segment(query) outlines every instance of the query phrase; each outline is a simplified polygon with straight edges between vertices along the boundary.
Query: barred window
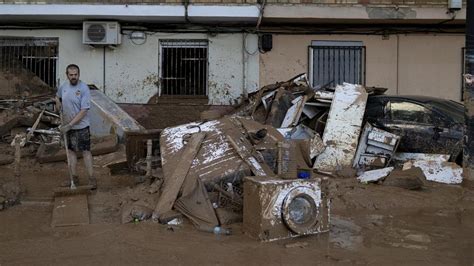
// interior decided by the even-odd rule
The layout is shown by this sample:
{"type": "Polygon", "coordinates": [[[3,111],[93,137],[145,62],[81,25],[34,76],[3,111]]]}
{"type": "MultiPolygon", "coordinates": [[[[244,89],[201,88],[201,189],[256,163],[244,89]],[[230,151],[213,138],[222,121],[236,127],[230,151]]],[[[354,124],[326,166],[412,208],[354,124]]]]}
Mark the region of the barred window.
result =
{"type": "Polygon", "coordinates": [[[331,87],[344,82],[365,85],[365,47],[362,42],[356,41],[313,41],[309,48],[310,60],[310,79],[313,86],[331,87]]]}
{"type": "Polygon", "coordinates": [[[208,72],[208,42],[205,40],[168,40],[160,42],[160,66],[161,70],[160,95],[179,96],[203,96],[207,95],[208,72]]]}
{"type": "Polygon", "coordinates": [[[58,61],[58,38],[42,38],[20,37],[0,37],[0,69],[6,71],[13,72],[26,71],[35,75],[52,88],[56,87],[57,59],[58,61]]]}

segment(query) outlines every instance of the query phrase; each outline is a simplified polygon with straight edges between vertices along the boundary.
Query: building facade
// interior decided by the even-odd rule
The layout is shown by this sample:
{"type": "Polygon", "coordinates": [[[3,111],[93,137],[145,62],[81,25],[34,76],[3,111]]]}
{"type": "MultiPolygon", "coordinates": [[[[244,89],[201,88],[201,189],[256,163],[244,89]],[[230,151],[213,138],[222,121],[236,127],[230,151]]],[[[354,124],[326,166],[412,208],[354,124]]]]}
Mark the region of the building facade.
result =
{"type": "Polygon", "coordinates": [[[235,104],[248,94],[267,84],[285,80],[303,72],[307,73],[313,86],[330,86],[343,82],[348,82],[388,88],[389,94],[417,94],[434,96],[461,101],[462,86],[465,7],[462,2],[430,1],[357,0],[353,1],[315,0],[251,1],[229,0],[175,1],[103,1],[95,4],[85,1],[3,1],[0,5],[0,44],[3,69],[18,65],[36,74],[53,87],[66,80],[64,69],[70,62],[81,66],[81,78],[89,84],[94,84],[117,103],[155,103],[162,99],[183,99],[192,98],[207,99],[208,104],[215,105],[235,104]]]}

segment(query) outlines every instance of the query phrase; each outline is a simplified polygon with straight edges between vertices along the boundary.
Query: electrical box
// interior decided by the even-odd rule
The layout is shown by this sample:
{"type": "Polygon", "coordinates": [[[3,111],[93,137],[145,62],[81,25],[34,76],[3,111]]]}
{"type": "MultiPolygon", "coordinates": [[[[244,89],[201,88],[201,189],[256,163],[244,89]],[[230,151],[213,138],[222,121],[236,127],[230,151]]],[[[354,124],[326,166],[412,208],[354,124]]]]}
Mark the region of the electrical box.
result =
{"type": "Polygon", "coordinates": [[[462,9],[462,0],[448,0],[448,9],[451,10],[458,10],[462,9]]]}
{"type": "Polygon", "coordinates": [[[270,34],[263,34],[259,36],[259,50],[265,52],[271,51],[272,49],[272,35],[270,34]]]}
{"type": "Polygon", "coordinates": [[[83,21],[83,44],[98,45],[117,45],[121,43],[120,25],[118,22],[108,21],[83,21]]]}

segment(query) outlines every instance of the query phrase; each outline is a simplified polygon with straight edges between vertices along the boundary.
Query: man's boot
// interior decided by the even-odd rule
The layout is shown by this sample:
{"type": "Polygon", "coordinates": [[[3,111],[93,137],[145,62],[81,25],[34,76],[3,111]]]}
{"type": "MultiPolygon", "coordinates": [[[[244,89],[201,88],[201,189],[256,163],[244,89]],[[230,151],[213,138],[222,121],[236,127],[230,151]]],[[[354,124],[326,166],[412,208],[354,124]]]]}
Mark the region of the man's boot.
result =
{"type": "Polygon", "coordinates": [[[97,188],[97,181],[95,177],[90,177],[89,180],[89,185],[90,185],[92,190],[98,189],[97,188]]]}

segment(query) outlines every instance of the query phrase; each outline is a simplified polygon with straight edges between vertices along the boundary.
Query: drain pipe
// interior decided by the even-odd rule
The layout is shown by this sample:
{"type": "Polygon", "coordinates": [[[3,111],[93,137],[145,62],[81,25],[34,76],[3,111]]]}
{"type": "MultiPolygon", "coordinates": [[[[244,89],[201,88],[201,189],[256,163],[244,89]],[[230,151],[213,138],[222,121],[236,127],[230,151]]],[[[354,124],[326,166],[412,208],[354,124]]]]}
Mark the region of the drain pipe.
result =
{"type": "MultiPolygon", "coordinates": [[[[246,85],[246,78],[247,80],[246,73],[246,64],[249,58],[246,51],[246,32],[242,33],[242,70],[243,76],[242,80],[243,98],[246,99],[248,98],[248,91],[246,85]]],[[[260,6],[259,9],[259,15],[256,26],[256,33],[258,33],[259,29],[260,26],[263,18],[265,6],[266,4],[266,0],[261,0],[260,6]]]]}
{"type": "Polygon", "coordinates": [[[260,13],[259,11],[259,16],[256,27],[256,31],[258,32],[260,26],[263,18],[265,6],[266,4],[266,0],[261,0],[260,6],[259,9],[260,13]]]}
{"type": "Polygon", "coordinates": [[[189,16],[188,17],[188,12],[189,0],[183,0],[182,3],[184,5],[185,11],[185,19],[186,23],[190,23],[189,16]]]}
{"type": "Polygon", "coordinates": [[[246,46],[246,38],[245,33],[242,33],[242,75],[243,73],[242,82],[242,94],[243,99],[241,100],[246,100],[248,97],[248,91],[246,85],[246,61],[248,60],[248,56],[246,56],[245,48],[246,46]]]}
{"type": "Polygon", "coordinates": [[[106,47],[103,47],[103,92],[105,96],[106,94],[106,47]]]}

